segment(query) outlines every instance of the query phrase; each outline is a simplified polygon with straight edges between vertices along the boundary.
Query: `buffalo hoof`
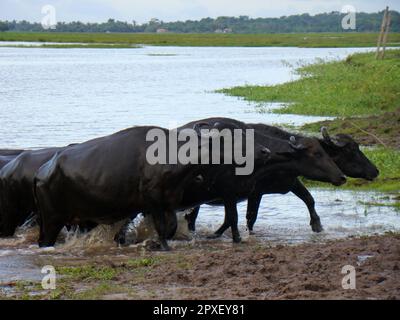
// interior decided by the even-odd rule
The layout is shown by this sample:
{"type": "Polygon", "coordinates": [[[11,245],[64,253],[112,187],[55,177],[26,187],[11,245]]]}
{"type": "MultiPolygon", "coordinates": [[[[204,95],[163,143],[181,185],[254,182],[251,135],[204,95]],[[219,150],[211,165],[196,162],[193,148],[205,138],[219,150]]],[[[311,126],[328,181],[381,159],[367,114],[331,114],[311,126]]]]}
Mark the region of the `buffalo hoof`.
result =
{"type": "Polygon", "coordinates": [[[167,243],[166,241],[161,241],[161,245],[159,250],[162,251],[170,251],[171,249],[167,243]]]}
{"type": "Polygon", "coordinates": [[[239,236],[233,236],[233,243],[241,243],[241,237],[239,236]]]}
{"type": "Polygon", "coordinates": [[[310,224],[313,232],[319,233],[323,231],[323,228],[319,219],[317,220],[311,221],[310,224]]]}
{"type": "Polygon", "coordinates": [[[114,240],[117,244],[122,246],[126,244],[126,241],[125,234],[123,234],[117,233],[114,238],[114,240]]]}
{"type": "Polygon", "coordinates": [[[248,229],[249,235],[254,235],[255,233],[252,229],[248,229]]]}
{"type": "Polygon", "coordinates": [[[217,239],[221,237],[222,235],[223,234],[215,233],[210,235],[209,236],[208,234],[207,239],[217,239]]]}
{"type": "Polygon", "coordinates": [[[47,242],[45,242],[39,241],[38,244],[39,247],[42,248],[51,247],[55,245],[47,242]]]}

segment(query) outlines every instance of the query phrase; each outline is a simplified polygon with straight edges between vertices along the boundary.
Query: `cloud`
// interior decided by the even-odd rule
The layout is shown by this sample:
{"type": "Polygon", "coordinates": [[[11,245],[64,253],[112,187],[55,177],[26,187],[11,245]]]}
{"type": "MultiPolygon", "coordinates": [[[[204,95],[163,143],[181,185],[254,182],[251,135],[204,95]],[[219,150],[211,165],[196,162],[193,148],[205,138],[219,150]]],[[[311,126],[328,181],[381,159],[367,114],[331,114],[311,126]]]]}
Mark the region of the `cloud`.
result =
{"type": "Polygon", "coordinates": [[[253,17],[277,17],[285,15],[307,13],[314,14],[322,12],[340,11],[343,5],[353,5],[357,11],[374,12],[383,10],[387,4],[393,10],[400,10],[400,1],[396,0],[379,1],[371,0],[351,0],[347,1],[335,0],[282,0],[278,1],[258,0],[235,1],[231,0],[78,0],[0,0],[0,20],[17,20],[40,21],[43,16],[41,12],[42,5],[53,4],[56,9],[58,21],[70,21],[75,20],[86,21],[104,21],[110,18],[129,21],[135,20],[139,22],[145,22],[155,17],[165,21],[196,19],[207,17],[247,15],[253,17]]]}

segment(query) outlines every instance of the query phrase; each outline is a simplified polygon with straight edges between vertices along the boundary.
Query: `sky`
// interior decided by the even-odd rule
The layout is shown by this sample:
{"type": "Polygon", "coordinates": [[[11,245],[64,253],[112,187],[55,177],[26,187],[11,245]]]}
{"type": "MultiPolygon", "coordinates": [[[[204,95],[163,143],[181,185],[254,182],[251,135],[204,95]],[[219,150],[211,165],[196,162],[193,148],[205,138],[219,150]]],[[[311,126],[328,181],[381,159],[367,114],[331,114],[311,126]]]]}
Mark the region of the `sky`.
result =
{"type": "Polygon", "coordinates": [[[57,21],[70,21],[97,22],[105,21],[109,18],[130,22],[134,20],[139,23],[146,22],[153,18],[157,18],[166,22],[181,20],[195,20],[207,17],[230,16],[246,15],[252,17],[278,17],[286,15],[307,13],[312,14],[335,11],[341,11],[342,6],[351,5],[359,12],[375,12],[383,10],[387,5],[394,10],[400,11],[400,0],[349,0],[345,1],[335,0],[229,0],[0,0],[0,20],[24,20],[40,22],[45,14],[41,12],[43,6],[51,4],[55,8],[57,21]]]}

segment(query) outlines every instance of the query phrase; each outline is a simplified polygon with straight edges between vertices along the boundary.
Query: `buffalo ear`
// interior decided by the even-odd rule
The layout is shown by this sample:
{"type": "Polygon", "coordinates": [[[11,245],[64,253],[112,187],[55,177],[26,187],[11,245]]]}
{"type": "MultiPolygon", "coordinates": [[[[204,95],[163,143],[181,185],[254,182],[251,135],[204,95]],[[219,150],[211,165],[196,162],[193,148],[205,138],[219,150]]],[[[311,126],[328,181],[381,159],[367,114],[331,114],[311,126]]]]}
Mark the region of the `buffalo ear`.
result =
{"type": "MultiPolygon", "coordinates": [[[[275,155],[279,157],[283,157],[287,159],[292,159],[296,157],[299,153],[298,150],[291,147],[289,148],[284,148],[287,150],[282,151],[278,151],[274,153],[275,155]]],[[[290,142],[288,142],[289,144],[290,146],[290,142]]]]}

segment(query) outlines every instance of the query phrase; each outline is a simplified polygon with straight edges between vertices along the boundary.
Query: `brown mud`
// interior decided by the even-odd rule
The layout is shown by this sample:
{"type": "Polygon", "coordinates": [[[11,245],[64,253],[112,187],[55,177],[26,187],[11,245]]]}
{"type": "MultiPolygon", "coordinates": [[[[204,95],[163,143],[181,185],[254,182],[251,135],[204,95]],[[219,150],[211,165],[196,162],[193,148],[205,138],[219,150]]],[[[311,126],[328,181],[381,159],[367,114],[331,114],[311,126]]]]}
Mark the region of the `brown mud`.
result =
{"type": "Polygon", "coordinates": [[[58,272],[56,290],[43,290],[38,282],[15,282],[3,283],[0,287],[0,297],[7,299],[178,299],[400,299],[400,234],[386,234],[386,235],[328,241],[324,243],[306,243],[298,245],[277,245],[271,246],[263,242],[249,240],[239,245],[234,245],[226,240],[203,240],[188,242],[178,241],[171,252],[153,252],[146,250],[144,246],[129,247],[122,250],[115,248],[91,249],[78,256],[70,256],[51,254],[35,258],[36,265],[53,264],[58,272]],[[343,289],[342,280],[345,275],[340,272],[345,265],[354,266],[356,271],[356,289],[343,289]]]}

